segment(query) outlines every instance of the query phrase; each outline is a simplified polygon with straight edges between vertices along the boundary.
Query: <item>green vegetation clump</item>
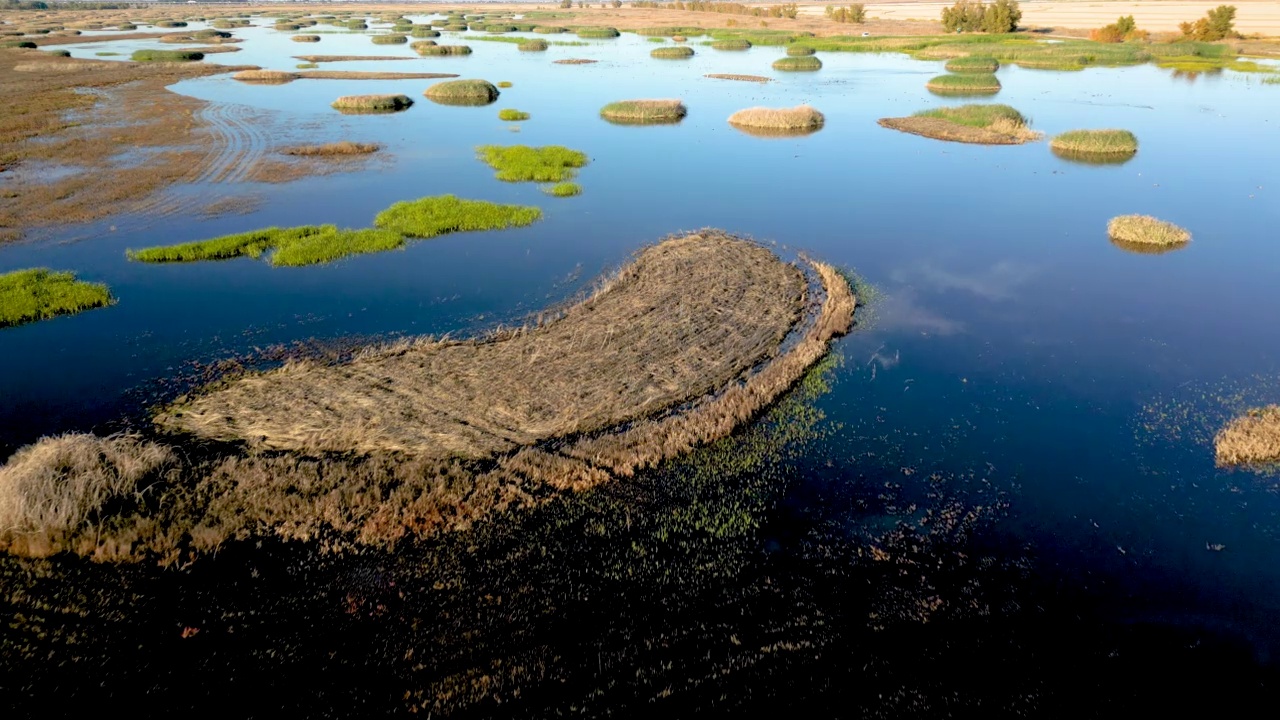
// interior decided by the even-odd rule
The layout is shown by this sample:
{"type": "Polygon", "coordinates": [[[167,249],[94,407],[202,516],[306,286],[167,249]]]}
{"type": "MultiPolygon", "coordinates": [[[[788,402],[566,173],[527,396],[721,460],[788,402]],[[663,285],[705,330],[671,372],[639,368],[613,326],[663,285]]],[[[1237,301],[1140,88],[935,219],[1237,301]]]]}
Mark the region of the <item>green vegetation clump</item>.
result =
{"type": "Polygon", "coordinates": [[[441,29],[445,31],[456,32],[464,32],[468,30],[468,26],[464,24],[448,24],[444,25],[441,29]]]}
{"type": "Polygon", "coordinates": [[[509,81],[501,81],[497,83],[497,87],[504,89],[508,88],[513,87],[513,83],[509,81]]]}
{"type": "Polygon", "coordinates": [[[1138,140],[1131,131],[1117,129],[1106,129],[1102,130],[1074,130],[1063,133],[1053,138],[1049,143],[1052,151],[1069,159],[1076,157],[1087,159],[1091,157],[1111,157],[1125,159],[1132,157],[1138,151],[1138,140]]]}
{"type": "Polygon", "coordinates": [[[810,56],[815,54],[815,50],[811,47],[803,45],[791,45],[786,48],[786,53],[788,56],[797,57],[810,56]]]}
{"type": "Polygon", "coordinates": [[[702,36],[706,34],[706,30],[699,27],[687,26],[674,26],[672,27],[653,27],[639,28],[634,31],[637,35],[650,37],[702,36]]]}
{"type": "Polygon", "coordinates": [[[242,233],[223,236],[206,240],[167,246],[159,246],[135,251],[130,249],[126,255],[133,261],[157,263],[221,260],[243,257],[257,258],[270,249],[328,231],[334,226],[302,226],[293,228],[281,228],[273,227],[242,233]]]}
{"type": "Polygon", "coordinates": [[[752,43],[748,40],[739,38],[737,39],[715,40],[709,43],[713,49],[725,51],[743,51],[752,48],[752,43]]]}
{"type": "Polygon", "coordinates": [[[516,32],[520,29],[513,25],[494,24],[492,25],[486,25],[480,28],[487,32],[494,33],[499,33],[516,32]]]}
{"type": "Polygon", "coordinates": [[[800,57],[784,57],[777,60],[772,64],[773,69],[781,71],[815,71],[822,68],[822,63],[817,57],[811,56],[802,56],[800,57]]]}
{"type": "Polygon", "coordinates": [[[652,58],[667,59],[686,59],[696,54],[692,48],[685,46],[667,46],[653,49],[650,54],[652,58]]]}
{"type": "Polygon", "coordinates": [[[136,62],[190,62],[203,60],[204,54],[198,51],[180,50],[137,50],[132,54],[131,59],[136,62]]]}
{"type": "Polygon", "coordinates": [[[380,252],[402,248],[405,243],[404,236],[397,232],[378,229],[338,229],[332,226],[324,226],[326,230],[279,245],[269,259],[273,266],[295,267],[327,263],[353,255],[380,252]]]}
{"type": "Polygon", "coordinates": [[[532,32],[542,34],[560,34],[569,32],[568,28],[556,26],[548,26],[538,25],[533,28],[532,32]]]}
{"type": "Polygon", "coordinates": [[[687,115],[687,107],[678,99],[660,99],[658,100],[633,100],[614,102],[603,107],[600,112],[601,117],[611,122],[622,124],[658,124],[678,122],[687,115]]]}
{"type": "Polygon", "coordinates": [[[155,27],[166,28],[178,28],[187,26],[187,22],[181,21],[163,20],[155,23],[155,27]]]}
{"type": "Polygon", "coordinates": [[[1108,234],[1112,239],[1124,243],[1163,246],[1181,245],[1190,241],[1191,236],[1188,231],[1174,224],[1150,216],[1138,215],[1128,215],[1114,218],[1108,223],[1108,234]]]}
{"type": "Polygon", "coordinates": [[[580,195],[582,191],[581,185],[575,182],[564,182],[542,187],[543,192],[555,197],[568,197],[580,195]]]}
{"type": "Polygon", "coordinates": [[[296,69],[314,69],[319,68],[319,65],[316,63],[301,63],[296,65],[296,69]]]}
{"type": "Polygon", "coordinates": [[[441,56],[468,55],[472,53],[472,47],[465,45],[438,45],[431,41],[427,40],[413,43],[412,47],[420,56],[441,56]]]}
{"type": "Polygon", "coordinates": [[[571,180],[576,174],[576,169],[585,166],[589,160],[585,153],[560,146],[546,146],[542,147],[482,145],[477,148],[478,157],[496,171],[496,179],[508,182],[548,182],[553,183],[571,180]]]}
{"type": "Polygon", "coordinates": [[[274,26],[275,30],[283,32],[290,32],[300,30],[302,26],[292,23],[279,23],[274,26]]]}
{"type": "Polygon", "coordinates": [[[11,40],[0,43],[0,47],[9,48],[32,49],[38,48],[35,42],[18,40],[11,40]]]}
{"type": "Polygon", "coordinates": [[[429,27],[415,26],[411,32],[412,37],[419,38],[435,38],[440,36],[440,32],[429,27]]]}
{"type": "Polygon", "coordinates": [[[500,110],[498,116],[500,120],[507,121],[523,121],[530,118],[530,113],[508,108],[500,110]]]}
{"type": "Polygon", "coordinates": [[[1026,118],[1011,106],[995,104],[974,104],[921,111],[909,117],[895,118],[884,118],[878,121],[881,126],[934,139],[975,144],[1000,145],[1022,144],[1039,139],[1041,134],[1030,129],[1026,118]]]}
{"type": "Polygon", "coordinates": [[[313,43],[322,41],[320,35],[293,35],[291,38],[292,41],[297,42],[313,43]]]}
{"type": "Polygon", "coordinates": [[[382,45],[403,44],[408,42],[408,37],[401,34],[386,34],[382,35],[375,35],[371,37],[372,44],[382,45]]]}
{"type": "Polygon", "coordinates": [[[917,112],[913,116],[940,119],[965,126],[979,128],[988,128],[1002,123],[1022,127],[1028,124],[1027,119],[1017,110],[1007,105],[999,104],[971,104],[962,106],[940,108],[917,112]]]}
{"type": "Polygon", "coordinates": [[[966,73],[964,74],[950,74],[938,76],[930,80],[926,85],[927,89],[936,94],[947,95],[986,95],[998,93],[1001,88],[1001,84],[994,74],[966,73]]]}
{"type": "Polygon", "coordinates": [[[394,112],[406,109],[413,104],[413,100],[405,95],[397,94],[375,94],[371,95],[344,96],[340,97],[332,103],[332,107],[344,112],[355,113],[371,113],[394,112]]]}
{"type": "Polygon", "coordinates": [[[71,272],[57,272],[42,268],[15,271],[0,274],[0,329],[108,305],[114,301],[106,285],[79,281],[71,272]]]}
{"type": "Polygon", "coordinates": [[[945,67],[947,71],[953,73],[994,73],[999,69],[1000,63],[995,58],[979,56],[964,56],[947,61],[945,67]]]}
{"type": "Polygon", "coordinates": [[[518,44],[517,49],[523,52],[539,52],[548,50],[549,45],[546,40],[538,39],[532,39],[530,40],[526,40],[518,44]]]}
{"type": "Polygon", "coordinates": [[[1003,34],[1015,32],[1022,15],[1016,0],[997,0],[990,6],[976,0],[958,0],[952,7],[942,9],[941,21],[946,31],[959,33],[964,32],[985,32],[991,34],[1003,34]]]}
{"type": "Polygon", "coordinates": [[[374,223],[378,228],[414,238],[430,238],[454,232],[495,230],[527,226],[541,219],[542,213],[538,207],[499,204],[483,201],[460,199],[452,195],[443,195],[396,203],[376,216],[374,223]]]}
{"type": "Polygon", "coordinates": [[[431,86],[424,93],[427,98],[437,103],[451,105],[486,105],[496,101],[500,94],[498,88],[488,81],[475,79],[465,79],[440,82],[431,86]]]}
{"type": "Polygon", "coordinates": [[[588,39],[610,39],[619,37],[620,33],[616,28],[606,27],[594,27],[590,28],[581,28],[576,33],[579,38],[588,39]]]}
{"type": "Polygon", "coordinates": [[[1179,27],[1184,37],[1189,40],[1209,42],[1241,37],[1234,29],[1234,20],[1237,10],[1234,6],[1223,5],[1207,12],[1206,18],[1201,18],[1193,23],[1189,22],[1181,23],[1179,27]]]}

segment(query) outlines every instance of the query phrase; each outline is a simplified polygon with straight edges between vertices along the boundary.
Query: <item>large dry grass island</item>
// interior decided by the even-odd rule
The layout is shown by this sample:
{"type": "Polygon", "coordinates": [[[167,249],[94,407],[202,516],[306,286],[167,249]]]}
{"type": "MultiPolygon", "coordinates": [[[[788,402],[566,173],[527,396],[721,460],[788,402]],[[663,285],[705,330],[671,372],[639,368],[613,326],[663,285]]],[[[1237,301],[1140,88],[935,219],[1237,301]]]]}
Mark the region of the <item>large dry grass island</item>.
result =
{"type": "Polygon", "coordinates": [[[1216,464],[1221,467],[1270,465],[1280,462],[1280,405],[1270,405],[1253,409],[1229,422],[1214,438],[1216,464]]]}
{"type": "Polygon", "coordinates": [[[644,250],[589,297],[531,326],[472,340],[422,338],[369,348],[344,363],[306,361],[228,379],[162,409],[154,418],[161,437],[70,435],[45,439],[16,453],[0,471],[0,549],[33,556],[69,551],[103,560],[151,557],[169,562],[233,539],[265,534],[297,540],[320,539],[334,549],[362,543],[386,547],[407,536],[464,528],[493,513],[535,505],[560,492],[584,489],[633,473],[727,435],[778,399],[826,354],[829,341],[851,327],[855,301],[849,284],[832,266],[817,262],[790,265],[759,244],[712,230],[667,239],[644,250]]]}

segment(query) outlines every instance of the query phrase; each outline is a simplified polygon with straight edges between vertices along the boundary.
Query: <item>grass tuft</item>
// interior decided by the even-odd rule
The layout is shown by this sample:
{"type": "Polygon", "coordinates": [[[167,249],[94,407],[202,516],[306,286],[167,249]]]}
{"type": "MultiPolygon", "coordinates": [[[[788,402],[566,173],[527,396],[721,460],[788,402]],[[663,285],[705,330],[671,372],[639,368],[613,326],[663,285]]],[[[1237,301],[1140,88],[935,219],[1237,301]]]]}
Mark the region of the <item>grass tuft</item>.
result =
{"type": "Polygon", "coordinates": [[[373,94],[369,95],[343,96],[332,102],[332,107],[346,113],[383,113],[400,111],[408,108],[413,104],[413,100],[405,95],[397,94],[373,94]]]}
{"type": "Polygon", "coordinates": [[[431,86],[424,93],[427,98],[440,104],[453,105],[468,105],[473,106],[486,105],[496,101],[500,94],[498,88],[488,81],[475,79],[465,79],[441,82],[431,86]]]}
{"type": "Polygon", "coordinates": [[[1176,246],[1185,244],[1192,239],[1188,231],[1174,224],[1150,216],[1138,215],[1127,215],[1114,218],[1108,223],[1108,233],[1111,238],[1122,243],[1162,246],[1176,246]]]}
{"type": "Polygon", "coordinates": [[[531,117],[529,113],[509,108],[500,110],[498,116],[500,120],[514,122],[527,120],[531,117]]]}
{"type": "Polygon", "coordinates": [[[285,71],[269,70],[246,70],[238,72],[232,75],[232,78],[238,81],[263,84],[283,84],[291,82],[299,77],[297,74],[285,71]]]}
{"type": "Polygon", "coordinates": [[[821,112],[808,105],[801,105],[790,108],[775,108],[755,107],[737,111],[729,117],[728,122],[737,128],[794,133],[811,132],[821,128],[826,120],[821,112]]]}
{"type": "Polygon", "coordinates": [[[339,156],[362,155],[378,152],[382,147],[377,143],[361,143],[350,141],[341,141],[339,142],[317,145],[306,145],[289,147],[281,150],[282,154],[293,156],[339,156]]]}
{"type": "Polygon", "coordinates": [[[815,54],[814,48],[803,45],[791,45],[786,48],[786,56],[798,57],[811,56],[815,54]]]}
{"type": "Polygon", "coordinates": [[[408,42],[408,36],[401,34],[385,34],[381,35],[374,35],[371,39],[372,43],[378,45],[382,45],[403,44],[408,42]]]}
{"type": "Polygon", "coordinates": [[[926,84],[927,89],[935,94],[946,95],[986,95],[998,93],[1002,86],[994,74],[986,73],[966,73],[962,74],[948,74],[935,77],[926,84]]]}
{"type": "Polygon", "coordinates": [[[43,268],[16,271],[0,274],[0,328],[4,328],[109,305],[114,301],[106,285],[79,281],[71,272],[56,272],[43,268]]]}
{"type": "Polygon", "coordinates": [[[136,62],[190,62],[203,60],[204,56],[203,52],[183,50],[136,50],[130,58],[136,62]]]}
{"type": "Polygon", "coordinates": [[[1134,134],[1126,130],[1105,129],[1103,130],[1075,130],[1062,133],[1051,140],[1050,147],[1053,152],[1069,159],[1081,158],[1086,160],[1090,157],[1128,159],[1138,151],[1138,140],[1134,134]]]}
{"type": "Polygon", "coordinates": [[[580,195],[582,191],[581,185],[575,182],[563,182],[541,187],[544,193],[556,197],[568,197],[580,195]]]}
{"type": "Polygon", "coordinates": [[[379,228],[413,238],[430,238],[455,232],[495,230],[527,226],[541,219],[542,213],[538,207],[498,204],[485,201],[461,199],[450,194],[396,203],[376,216],[374,223],[379,228]]]}
{"type": "Polygon", "coordinates": [[[325,226],[325,232],[308,235],[278,246],[270,258],[272,266],[287,267],[297,267],[327,263],[353,255],[373,253],[402,248],[406,242],[404,236],[397,232],[379,229],[337,229],[332,226],[325,226]]]}
{"type": "Polygon", "coordinates": [[[811,56],[802,56],[800,57],[786,57],[776,60],[772,65],[773,69],[781,71],[815,71],[822,68],[822,63],[817,57],[811,56]]]}
{"type": "Polygon", "coordinates": [[[321,41],[321,37],[318,35],[293,35],[290,39],[294,42],[315,43],[321,41]]]}
{"type": "Polygon", "coordinates": [[[999,61],[991,57],[975,56],[965,56],[951,59],[946,63],[945,68],[948,72],[957,73],[994,73],[999,69],[1000,65],[999,61]]]}
{"type": "Polygon", "coordinates": [[[562,182],[572,179],[576,174],[576,169],[583,167],[589,162],[585,153],[560,146],[533,147],[520,145],[512,146],[482,145],[477,148],[478,158],[496,170],[497,179],[508,182],[562,182]]]}
{"type": "Polygon", "coordinates": [[[695,52],[692,47],[682,46],[667,46],[663,47],[655,48],[650,53],[651,57],[661,59],[686,59],[694,56],[695,52]]]}
{"type": "Polygon", "coordinates": [[[1216,464],[1220,467],[1271,465],[1280,462],[1280,406],[1270,405],[1251,409],[1244,414],[1231,420],[1214,438],[1216,464]]]}
{"type": "Polygon", "coordinates": [[[616,28],[608,27],[594,27],[590,28],[581,28],[576,33],[579,38],[588,39],[610,39],[619,37],[620,33],[616,28]]]}
{"type": "Polygon", "coordinates": [[[1020,144],[1039,139],[1041,134],[1031,130],[1027,126],[1029,121],[1014,108],[999,104],[971,104],[962,106],[939,108],[917,112],[912,117],[896,118],[884,118],[878,121],[881,126],[934,139],[975,144],[1003,145],[1020,144]]]}
{"type": "Polygon", "coordinates": [[[537,39],[529,39],[518,44],[517,49],[523,52],[539,52],[546,51],[549,46],[547,40],[537,39]]]}
{"type": "Polygon", "coordinates": [[[411,48],[421,56],[443,56],[466,55],[472,54],[472,47],[465,45],[439,45],[431,41],[420,41],[412,44],[411,48]]]}
{"type": "Polygon", "coordinates": [[[621,124],[657,124],[678,122],[687,115],[687,107],[678,99],[642,99],[613,102],[603,107],[600,112],[601,117],[611,122],[621,124]]]}
{"type": "Polygon", "coordinates": [[[717,40],[708,43],[713,49],[725,51],[743,51],[748,50],[753,46],[750,41],[742,38],[733,39],[717,40]]]}

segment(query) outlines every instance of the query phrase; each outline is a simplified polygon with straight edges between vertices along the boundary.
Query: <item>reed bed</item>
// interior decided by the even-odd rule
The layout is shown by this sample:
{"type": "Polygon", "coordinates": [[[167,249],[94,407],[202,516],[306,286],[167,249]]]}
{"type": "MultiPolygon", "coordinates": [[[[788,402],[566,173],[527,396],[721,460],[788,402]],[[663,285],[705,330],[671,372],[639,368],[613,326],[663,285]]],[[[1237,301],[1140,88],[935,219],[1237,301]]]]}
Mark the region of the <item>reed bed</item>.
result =
{"type": "Polygon", "coordinates": [[[961,74],[949,74],[933,77],[925,86],[931,92],[941,95],[957,96],[976,95],[989,95],[998,93],[1002,88],[1001,84],[994,74],[984,73],[965,73],[961,74]]]}
{"type": "Polygon", "coordinates": [[[798,57],[784,57],[777,60],[772,64],[773,69],[781,71],[795,72],[812,71],[820,70],[822,67],[822,62],[816,56],[802,56],[798,57]]]}
{"type": "Polygon", "coordinates": [[[761,76],[738,74],[709,74],[704,77],[715,79],[751,82],[764,83],[771,82],[772,78],[761,76]]]}
{"type": "Polygon", "coordinates": [[[431,86],[424,93],[427,98],[439,104],[454,105],[469,105],[473,106],[486,105],[496,101],[500,94],[499,89],[488,81],[475,79],[466,79],[442,82],[431,86]]]}
{"type": "Polygon", "coordinates": [[[375,35],[371,37],[372,43],[376,45],[383,45],[404,44],[408,42],[408,36],[400,34],[384,34],[380,35],[375,35]]]}
{"type": "Polygon", "coordinates": [[[326,144],[293,146],[279,150],[283,154],[292,156],[313,157],[344,156],[365,155],[375,153],[382,149],[382,146],[376,143],[362,143],[350,141],[342,141],[326,144]]]}
{"type": "Polygon", "coordinates": [[[527,226],[541,219],[542,213],[538,207],[496,204],[491,202],[461,199],[449,194],[396,203],[376,216],[375,227],[413,238],[426,239],[457,232],[486,231],[507,229],[527,226]]]}
{"type": "Polygon", "coordinates": [[[243,257],[258,258],[268,251],[285,244],[334,230],[335,226],[302,226],[291,228],[271,227],[253,231],[228,235],[200,241],[127,251],[127,257],[132,261],[156,263],[190,262],[233,259],[243,257]]]}
{"type": "Polygon", "coordinates": [[[1273,465],[1280,462],[1280,405],[1270,405],[1251,409],[1227,423],[1214,437],[1215,463],[1220,467],[1255,466],[1273,465]]]}
{"type": "Polygon", "coordinates": [[[516,122],[527,120],[531,117],[529,113],[513,109],[508,108],[506,109],[501,109],[498,114],[499,119],[503,121],[516,122]]]}
{"type": "Polygon", "coordinates": [[[1050,142],[1050,148],[1054,153],[1069,159],[1082,158],[1118,159],[1125,160],[1135,155],[1138,149],[1138,140],[1131,131],[1117,129],[1104,129],[1100,130],[1075,130],[1066,132],[1054,137],[1050,142]]]}
{"type": "Polygon", "coordinates": [[[542,187],[543,192],[554,197],[568,197],[580,195],[582,192],[582,186],[575,182],[563,182],[555,184],[547,185],[542,187]]]}
{"type": "Polygon", "coordinates": [[[130,58],[136,62],[192,62],[204,60],[203,52],[184,50],[165,50],[144,49],[135,51],[130,58]]]}
{"type": "Polygon", "coordinates": [[[496,171],[496,178],[505,182],[532,182],[551,183],[567,181],[575,178],[577,170],[589,163],[585,153],[560,146],[531,147],[522,145],[511,146],[483,145],[476,148],[478,157],[496,171]]]}
{"type": "Polygon", "coordinates": [[[429,27],[414,27],[410,34],[415,38],[435,38],[440,37],[440,32],[429,27]]]}
{"type": "Polygon", "coordinates": [[[791,45],[786,48],[786,56],[799,57],[811,56],[815,54],[815,50],[811,47],[803,45],[791,45]]]}
{"type": "Polygon", "coordinates": [[[290,38],[293,42],[308,43],[315,43],[321,41],[321,36],[317,35],[294,35],[290,38]]]}
{"type": "Polygon", "coordinates": [[[341,96],[331,104],[333,108],[346,113],[385,113],[402,111],[412,106],[413,100],[407,96],[400,94],[371,94],[367,95],[341,96]]]}
{"type": "Polygon", "coordinates": [[[1028,128],[1028,120],[1019,112],[1010,106],[998,104],[972,104],[961,106],[940,108],[918,112],[912,116],[903,118],[885,118],[878,121],[881,126],[939,140],[977,144],[1005,145],[1026,143],[1039,139],[1042,135],[1028,128]]]}
{"type": "Polygon", "coordinates": [[[577,37],[584,39],[610,39],[619,37],[620,33],[616,28],[608,27],[593,27],[589,28],[582,28],[577,31],[577,37]]]}
{"type": "Polygon", "coordinates": [[[542,25],[538,25],[533,28],[532,32],[540,34],[561,34],[569,32],[568,28],[558,26],[542,25]]]}
{"type": "Polygon", "coordinates": [[[709,44],[713,49],[725,51],[743,51],[748,50],[753,46],[751,42],[745,39],[740,39],[713,40],[709,44]]]}
{"type": "Polygon", "coordinates": [[[297,73],[275,70],[255,69],[257,70],[245,70],[234,73],[231,77],[238,81],[251,83],[266,84],[283,84],[291,82],[299,77],[297,73]]]}
{"type": "Polygon", "coordinates": [[[979,56],[964,56],[949,60],[944,67],[947,71],[953,73],[994,73],[1000,68],[1000,62],[994,58],[979,56]]]}
{"type": "Polygon", "coordinates": [[[519,43],[517,47],[518,51],[525,52],[544,52],[550,47],[547,41],[539,39],[532,39],[519,43]]]}
{"type": "Polygon", "coordinates": [[[694,56],[695,52],[692,48],[685,46],[667,46],[653,49],[650,53],[650,57],[661,59],[686,59],[694,56]]]}
{"type": "Polygon", "coordinates": [[[57,272],[42,268],[11,271],[0,275],[0,328],[4,328],[75,313],[112,304],[114,300],[106,285],[80,281],[71,272],[57,272]]]}
{"type": "Polygon", "coordinates": [[[679,122],[687,115],[687,107],[679,99],[642,99],[613,102],[603,107],[600,112],[601,118],[617,124],[667,124],[679,122]]]}
{"type": "Polygon", "coordinates": [[[455,56],[472,54],[472,47],[465,45],[440,45],[436,44],[431,41],[421,41],[413,43],[412,47],[420,56],[455,56]]]}
{"type": "Polygon", "coordinates": [[[1149,216],[1141,215],[1127,215],[1114,218],[1108,223],[1108,235],[1113,239],[1124,243],[1170,247],[1183,245],[1191,241],[1191,234],[1186,230],[1172,223],[1149,216]]]}
{"type": "Polygon", "coordinates": [[[794,107],[781,108],[752,107],[732,113],[727,122],[740,129],[752,129],[766,131],[781,131],[787,133],[805,133],[815,131],[823,127],[825,119],[822,113],[807,104],[794,107]]]}

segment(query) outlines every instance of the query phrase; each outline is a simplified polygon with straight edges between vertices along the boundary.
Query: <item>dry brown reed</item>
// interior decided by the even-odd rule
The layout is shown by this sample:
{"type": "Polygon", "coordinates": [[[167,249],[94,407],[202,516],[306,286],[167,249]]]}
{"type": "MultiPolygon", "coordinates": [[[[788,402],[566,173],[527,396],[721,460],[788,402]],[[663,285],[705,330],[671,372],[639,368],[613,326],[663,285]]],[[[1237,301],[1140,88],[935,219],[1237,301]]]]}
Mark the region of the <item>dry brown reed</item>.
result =
{"type": "Polygon", "coordinates": [[[1009,145],[1022,144],[1040,139],[1042,135],[1022,125],[998,121],[989,127],[975,127],[956,123],[938,118],[918,116],[896,118],[885,118],[878,120],[878,124],[887,128],[934,139],[975,144],[1000,145],[1009,145]]]}
{"type": "Polygon", "coordinates": [[[316,145],[306,145],[289,147],[281,150],[282,154],[294,156],[339,156],[362,155],[374,153],[380,150],[381,146],[375,143],[359,143],[351,141],[341,141],[339,142],[316,145]]]}
{"type": "Polygon", "coordinates": [[[1190,233],[1177,225],[1150,216],[1138,215],[1127,215],[1114,218],[1108,223],[1108,233],[1111,238],[1124,243],[1163,246],[1175,246],[1182,245],[1190,241],[1191,237],[1190,233]]]}
{"type": "Polygon", "coordinates": [[[233,74],[232,78],[238,81],[265,84],[283,84],[291,82],[299,77],[299,75],[291,72],[274,70],[256,69],[258,70],[244,70],[233,74]]]}
{"type": "Polygon", "coordinates": [[[576,65],[583,64],[592,64],[598,62],[597,60],[578,58],[571,58],[567,59],[552,61],[556,64],[576,65]]]}
{"type": "Polygon", "coordinates": [[[715,79],[742,81],[764,83],[772,81],[772,78],[761,76],[738,74],[709,74],[704,77],[715,79]]]}
{"type": "Polygon", "coordinates": [[[790,108],[775,108],[755,107],[737,111],[729,117],[728,122],[733,126],[744,129],[755,129],[769,131],[794,132],[808,132],[821,128],[826,120],[821,112],[808,105],[802,105],[790,108]]]}
{"type": "Polygon", "coordinates": [[[1244,465],[1266,465],[1280,462],[1280,405],[1269,405],[1264,407],[1251,409],[1244,414],[1233,419],[1216,434],[1214,441],[1216,462],[1219,467],[1230,467],[1244,465]]]}

